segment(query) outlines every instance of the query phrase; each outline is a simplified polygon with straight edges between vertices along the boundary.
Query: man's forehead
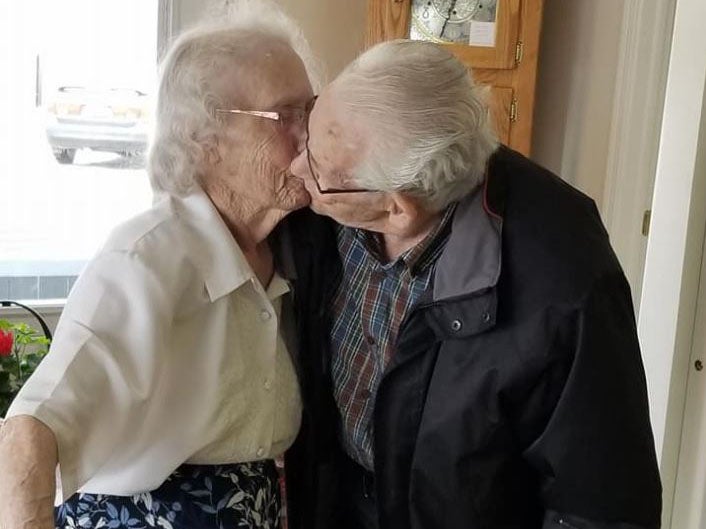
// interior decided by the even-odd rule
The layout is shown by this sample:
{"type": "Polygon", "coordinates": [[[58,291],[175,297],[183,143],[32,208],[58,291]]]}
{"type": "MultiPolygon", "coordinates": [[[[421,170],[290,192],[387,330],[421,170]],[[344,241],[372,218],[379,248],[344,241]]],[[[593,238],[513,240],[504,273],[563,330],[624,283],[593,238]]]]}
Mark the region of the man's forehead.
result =
{"type": "Polygon", "coordinates": [[[328,161],[340,169],[353,169],[362,158],[366,143],[363,131],[359,122],[348,117],[344,113],[337,111],[335,104],[331,104],[325,99],[322,106],[318,109],[315,107],[311,117],[315,121],[310,128],[310,143],[313,148],[313,155],[320,161],[328,161]]]}
{"type": "Polygon", "coordinates": [[[344,128],[344,118],[334,101],[329,92],[325,91],[317,100],[311,114],[312,134],[324,136],[327,141],[338,140],[342,139],[344,128]]]}

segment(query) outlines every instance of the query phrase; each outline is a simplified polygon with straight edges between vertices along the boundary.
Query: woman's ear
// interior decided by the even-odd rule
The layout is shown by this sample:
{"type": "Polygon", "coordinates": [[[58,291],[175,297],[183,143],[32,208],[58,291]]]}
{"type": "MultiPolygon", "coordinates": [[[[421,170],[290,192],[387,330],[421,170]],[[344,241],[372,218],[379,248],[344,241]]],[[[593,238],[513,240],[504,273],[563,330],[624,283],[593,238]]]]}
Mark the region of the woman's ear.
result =
{"type": "Polygon", "coordinates": [[[222,158],[219,151],[219,146],[218,137],[214,136],[208,139],[202,146],[204,154],[204,160],[207,165],[212,166],[216,166],[221,162],[222,158]]]}

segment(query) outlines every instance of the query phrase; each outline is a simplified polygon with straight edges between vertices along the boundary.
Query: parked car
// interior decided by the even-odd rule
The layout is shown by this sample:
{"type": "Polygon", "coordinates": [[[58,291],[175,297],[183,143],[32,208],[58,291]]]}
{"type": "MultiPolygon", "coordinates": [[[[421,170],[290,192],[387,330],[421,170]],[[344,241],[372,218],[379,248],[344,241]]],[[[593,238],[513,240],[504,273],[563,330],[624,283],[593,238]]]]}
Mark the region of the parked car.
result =
{"type": "Polygon", "coordinates": [[[147,148],[147,125],[150,115],[150,100],[149,95],[139,90],[114,88],[108,89],[93,89],[76,86],[62,86],[57,91],[53,100],[47,107],[48,115],[46,130],[47,138],[57,160],[63,164],[72,164],[77,149],[85,148],[128,155],[142,154],[147,148]]]}

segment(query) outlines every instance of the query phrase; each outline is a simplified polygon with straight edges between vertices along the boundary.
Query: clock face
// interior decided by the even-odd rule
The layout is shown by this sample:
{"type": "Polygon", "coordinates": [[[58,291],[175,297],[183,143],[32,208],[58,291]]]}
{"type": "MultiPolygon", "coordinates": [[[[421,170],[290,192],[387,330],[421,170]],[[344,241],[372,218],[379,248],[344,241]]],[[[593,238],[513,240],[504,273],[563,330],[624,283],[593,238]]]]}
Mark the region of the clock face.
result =
{"type": "Polygon", "coordinates": [[[469,43],[471,22],[478,19],[487,8],[484,4],[492,4],[494,9],[496,0],[412,0],[411,12],[412,18],[410,30],[410,38],[416,40],[428,40],[436,42],[469,43]]]}

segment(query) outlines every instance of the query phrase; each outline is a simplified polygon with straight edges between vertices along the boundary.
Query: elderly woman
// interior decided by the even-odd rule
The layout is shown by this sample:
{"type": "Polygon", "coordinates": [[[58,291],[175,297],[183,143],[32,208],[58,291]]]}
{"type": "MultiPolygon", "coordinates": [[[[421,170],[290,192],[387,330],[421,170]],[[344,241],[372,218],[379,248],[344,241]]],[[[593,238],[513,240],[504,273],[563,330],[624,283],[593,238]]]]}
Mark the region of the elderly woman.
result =
{"type": "Polygon", "coordinates": [[[4,529],[66,527],[278,527],[279,499],[274,459],[290,446],[300,425],[301,403],[296,373],[281,331],[289,287],[267,237],[287,213],[307,205],[309,197],[300,181],[292,177],[288,166],[304,145],[306,112],[313,95],[304,60],[308,49],[299,31],[281,13],[249,7],[226,25],[201,27],[180,37],[165,60],[159,90],[156,133],[150,160],[150,174],[157,199],[153,208],[117,228],[77,281],[58,326],[50,354],[14,401],[0,435],[0,526],[4,529]],[[53,509],[57,463],[60,477],[59,508],[53,509]]]}

